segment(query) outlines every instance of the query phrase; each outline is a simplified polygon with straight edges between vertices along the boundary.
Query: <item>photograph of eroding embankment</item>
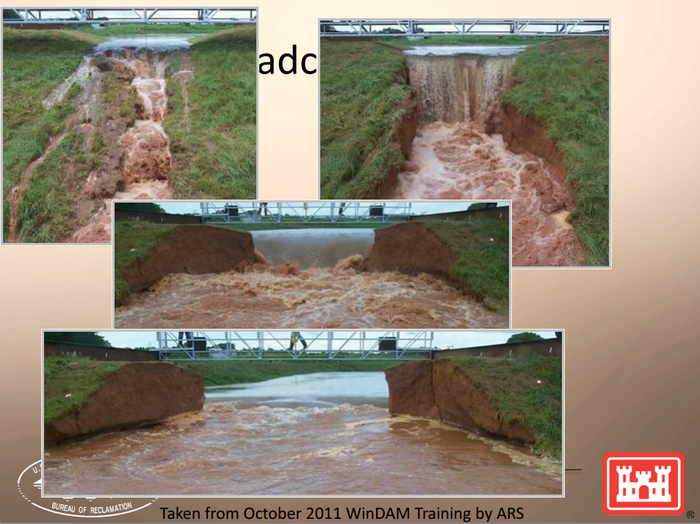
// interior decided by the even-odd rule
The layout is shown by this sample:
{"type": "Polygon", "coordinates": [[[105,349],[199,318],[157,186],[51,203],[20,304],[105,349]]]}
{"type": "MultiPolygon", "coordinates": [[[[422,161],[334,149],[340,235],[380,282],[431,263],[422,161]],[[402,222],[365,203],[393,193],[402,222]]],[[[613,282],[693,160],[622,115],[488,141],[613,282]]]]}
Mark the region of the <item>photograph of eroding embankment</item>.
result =
{"type": "Polygon", "coordinates": [[[208,201],[202,202],[115,203],[115,310],[114,321],[117,328],[173,328],[184,325],[201,329],[232,328],[291,328],[297,326],[312,328],[509,328],[510,291],[510,202],[424,202],[386,201],[304,202],[208,201]]]}
{"type": "Polygon", "coordinates": [[[518,266],[609,266],[609,23],[601,20],[554,21],[404,20],[385,21],[321,20],[320,126],[321,130],[321,197],[330,199],[365,198],[450,199],[500,198],[513,200],[513,265],[518,266]]]}
{"type": "Polygon", "coordinates": [[[3,10],[3,241],[9,243],[107,243],[111,240],[111,199],[250,198],[256,197],[256,9],[141,9],[3,10]]]}
{"type": "Polygon", "coordinates": [[[563,496],[563,332],[547,331],[137,331],[117,330],[96,332],[45,330],[43,357],[43,496],[167,496],[391,495],[563,496]]]}

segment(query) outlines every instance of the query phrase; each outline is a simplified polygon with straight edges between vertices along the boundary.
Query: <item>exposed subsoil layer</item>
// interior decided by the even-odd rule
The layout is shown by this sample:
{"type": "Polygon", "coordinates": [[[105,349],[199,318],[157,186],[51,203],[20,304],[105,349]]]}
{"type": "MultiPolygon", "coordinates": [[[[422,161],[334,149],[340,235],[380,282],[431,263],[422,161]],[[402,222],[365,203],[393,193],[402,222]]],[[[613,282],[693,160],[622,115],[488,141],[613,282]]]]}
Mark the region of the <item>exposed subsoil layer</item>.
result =
{"type": "Polygon", "coordinates": [[[197,275],[208,273],[220,273],[242,269],[247,265],[251,265],[258,261],[251,234],[216,227],[193,225],[181,225],[164,235],[149,254],[129,269],[124,276],[132,292],[137,293],[145,290],[168,275],[178,273],[197,275]]]}
{"type": "Polygon", "coordinates": [[[409,362],[384,370],[389,386],[389,405],[391,413],[395,415],[409,415],[437,420],[475,431],[479,431],[516,440],[526,444],[532,444],[536,437],[520,423],[515,421],[504,422],[499,418],[497,406],[487,396],[468,376],[463,369],[455,365],[448,358],[427,362],[409,362]]]}
{"type": "Polygon", "coordinates": [[[375,271],[398,271],[409,274],[427,273],[444,278],[449,278],[449,272],[456,260],[456,255],[431,229],[421,222],[411,222],[392,226],[384,229],[378,229],[375,233],[375,241],[367,262],[369,269],[375,271]]]}
{"type": "MultiPolygon", "coordinates": [[[[92,215],[71,237],[72,242],[109,242],[111,238],[111,199],[169,199],[173,196],[168,184],[168,174],[172,166],[172,158],[169,148],[169,140],[161,124],[167,113],[168,104],[166,90],[165,70],[168,58],[167,54],[157,53],[144,49],[122,49],[103,53],[90,59],[97,70],[113,72],[121,91],[111,103],[134,104],[135,115],[126,119],[124,109],[102,121],[99,130],[103,137],[112,138],[99,169],[91,173],[81,194],[93,207],[92,215]]],[[[102,96],[102,104],[106,102],[102,96]]]]}
{"type": "Polygon", "coordinates": [[[95,395],[83,406],[46,423],[45,428],[45,444],[51,445],[104,432],[144,426],[154,424],[179,414],[201,410],[204,403],[204,391],[202,377],[196,373],[167,363],[127,363],[107,377],[95,395]]]}

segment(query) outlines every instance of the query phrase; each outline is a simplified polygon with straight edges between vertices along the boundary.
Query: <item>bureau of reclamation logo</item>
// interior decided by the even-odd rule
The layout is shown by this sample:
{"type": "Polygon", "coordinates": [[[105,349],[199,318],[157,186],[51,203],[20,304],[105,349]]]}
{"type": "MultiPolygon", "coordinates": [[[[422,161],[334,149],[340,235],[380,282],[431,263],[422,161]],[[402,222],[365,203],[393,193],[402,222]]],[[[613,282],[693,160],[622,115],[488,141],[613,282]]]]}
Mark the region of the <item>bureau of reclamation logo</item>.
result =
{"type": "Polygon", "coordinates": [[[603,458],[603,511],[610,515],[652,515],[681,514],[684,509],[684,492],[685,458],[681,453],[664,452],[654,453],[642,453],[614,452],[605,454],[603,458]]]}

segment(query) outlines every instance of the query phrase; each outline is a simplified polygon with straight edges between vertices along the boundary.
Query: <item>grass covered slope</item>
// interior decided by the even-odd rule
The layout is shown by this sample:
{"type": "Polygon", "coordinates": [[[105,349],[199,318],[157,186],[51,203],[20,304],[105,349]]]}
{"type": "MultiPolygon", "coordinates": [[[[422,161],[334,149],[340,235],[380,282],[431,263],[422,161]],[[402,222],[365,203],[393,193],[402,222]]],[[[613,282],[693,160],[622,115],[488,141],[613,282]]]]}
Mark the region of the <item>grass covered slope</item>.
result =
{"type": "Polygon", "coordinates": [[[121,306],[130,295],[129,286],[124,278],[127,271],[130,267],[147,256],[163,236],[178,226],[169,224],[153,224],[149,222],[116,220],[115,225],[114,265],[115,277],[115,306],[121,306]]]}
{"type": "MultiPolygon", "coordinates": [[[[99,42],[99,38],[89,35],[53,30],[37,30],[27,31],[5,28],[3,38],[3,192],[4,235],[6,239],[10,211],[8,201],[9,192],[18,184],[23,172],[32,161],[40,157],[52,137],[58,136],[66,127],[66,119],[74,110],[71,103],[79,93],[78,87],[71,89],[62,102],[49,109],[43,107],[42,102],[52,90],[67,78],[77,69],[85,54],[99,42]]],[[[43,212],[51,211],[51,205],[58,200],[58,207],[65,209],[65,203],[55,180],[46,180],[44,190],[48,190],[50,201],[43,212]]],[[[36,237],[20,235],[20,240],[30,242],[53,240],[54,234],[62,234],[59,226],[59,233],[45,230],[37,232],[36,237]]],[[[24,214],[25,219],[45,206],[31,205],[24,214]]]]}
{"type": "Polygon", "coordinates": [[[495,403],[499,419],[505,422],[519,422],[535,436],[534,450],[539,455],[561,460],[562,444],[562,358],[531,354],[505,358],[458,357],[453,359],[454,364],[462,368],[467,376],[495,403]]]}
{"type": "Polygon", "coordinates": [[[450,271],[450,277],[467,285],[472,296],[487,303],[503,314],[509,314],[509,242],[510,236],[509,221],[485,217],[465,222],[427,220],[423,222],[444,241],[454,252],[457,258],[450,271]]]}
{"type": "Polygon", "coordinates": [[[170,147],[173,158],[173,167],[169,174],[169,180],[176,198],[226,198],[231,199],[256,198],[256,27],[239,27],[195,38],[188,56],[180,57],[190,61],[194,74],[186,84],[187,96],[187,112],[180,82],[171,75],[177,71],[173,66],[168,68],[168,82],[169,112],[162,125],[170,139],[170,147]]]}
{"type": "Polygon", "coordinates": [[[502,102],[514,105],[520,113],[533,117],[544,124],[548,131],[548,136],[562,149],[568,174],[567,179],[575,193],[576,207],[571,218],[590,265],[609,265],[609,39],[576,37],[558,40],[529,48],[517,57],[514,68],[515,85],[502,96],[502,102]]]}
{"type": "Polygon", "coordinates": [[[394,136],[394,129],[410,110],[406,102],[410,96],[411,90],[407,82],[403,58],[399,50],[374,42],[336,42],[323,40],[321,46],[321,196],[326,199],[339,198],[361,198],[382,184],[392,170],[400,170],[406,161],[394,136]]]}
{"type": "Polygon", "coordinates": [[[71,411],[80,408],[97,393],[106,378],[121,368],[127,362],[99,362],[77,357],[65,358],[44,358],[44,423],[50,422],[71,411]]]}

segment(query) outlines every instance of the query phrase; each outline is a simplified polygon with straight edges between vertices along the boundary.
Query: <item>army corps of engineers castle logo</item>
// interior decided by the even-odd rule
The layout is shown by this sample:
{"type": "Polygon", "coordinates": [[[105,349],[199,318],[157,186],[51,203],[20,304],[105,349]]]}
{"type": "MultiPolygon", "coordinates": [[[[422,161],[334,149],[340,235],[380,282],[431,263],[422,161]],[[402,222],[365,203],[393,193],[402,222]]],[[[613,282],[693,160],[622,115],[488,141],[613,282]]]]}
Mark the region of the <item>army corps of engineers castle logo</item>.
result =
{"type": "Polygon", "coordinates": [[[157,499],[141,499],[129,500],[118,498],[96,498],[92,499],[64,498],[41,498],[42,476],[40,459],[26,468],[20,475],[18,479],[18,489],[23,498],[35,507],[53,513],[72,517],[89,518],[111,517],[135,512],[151,505],[157,499]]]}
{"type": "Polygon", "coordinates": [[[685,457],[680,453],[665,453],[606,453],[603,458],[603,511],[610,515],[677,515],[684,511],[684,489],[685,457]]]}

